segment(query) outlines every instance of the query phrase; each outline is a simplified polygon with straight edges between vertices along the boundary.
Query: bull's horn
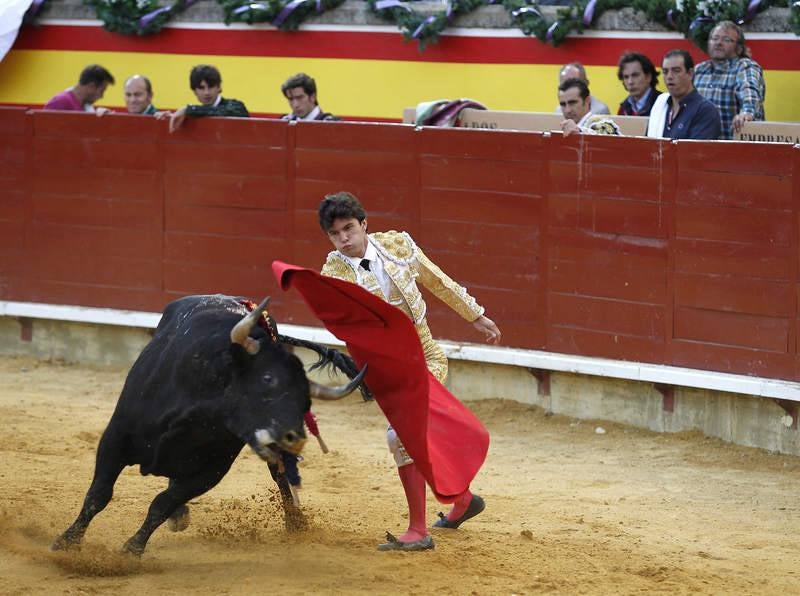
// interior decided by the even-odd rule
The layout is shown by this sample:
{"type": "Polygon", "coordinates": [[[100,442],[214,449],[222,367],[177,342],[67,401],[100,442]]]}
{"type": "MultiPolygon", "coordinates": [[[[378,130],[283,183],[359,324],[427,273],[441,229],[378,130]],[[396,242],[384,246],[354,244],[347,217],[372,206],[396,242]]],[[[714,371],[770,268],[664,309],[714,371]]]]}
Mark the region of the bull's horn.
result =
{"type": "Polygon", "coordinates": [[[319,398],[325,400],[338,400],[352,393],[361,383],[367,371],[366,363],[359,373],[345,387],[333,388],[318,384],[309,380],[310,388],[310,394],[312,398],[319,398]]]}
{"type": "Polygon", "coordinates": [[[270,297],[266,297],[255,309],[243,317],[243,319],[237,323],[231,331],[231,342],[242,345],[249,354],[253,355],[257,354],[260,348],[260,343],[249,336],[250,331],[261,316],[270,301],[270,297]]]}

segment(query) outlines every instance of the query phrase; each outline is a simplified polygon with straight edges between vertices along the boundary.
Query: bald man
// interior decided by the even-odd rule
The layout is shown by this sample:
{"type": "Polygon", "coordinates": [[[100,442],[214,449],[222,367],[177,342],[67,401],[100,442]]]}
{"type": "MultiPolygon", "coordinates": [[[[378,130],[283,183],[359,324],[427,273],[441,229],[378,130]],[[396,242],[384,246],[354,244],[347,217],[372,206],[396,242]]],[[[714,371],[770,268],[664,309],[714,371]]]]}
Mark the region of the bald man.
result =
{"type": "Polygon", "coordinates": [[[168,112],[158,111],[152,103],[153,94],[152,85],[149,79],[142,75],[134,74],[125,81],[124,88],[124,95],[127,112],[131,114],[152,115],[159,119],[164,117],[169,114],[168,112]]]}

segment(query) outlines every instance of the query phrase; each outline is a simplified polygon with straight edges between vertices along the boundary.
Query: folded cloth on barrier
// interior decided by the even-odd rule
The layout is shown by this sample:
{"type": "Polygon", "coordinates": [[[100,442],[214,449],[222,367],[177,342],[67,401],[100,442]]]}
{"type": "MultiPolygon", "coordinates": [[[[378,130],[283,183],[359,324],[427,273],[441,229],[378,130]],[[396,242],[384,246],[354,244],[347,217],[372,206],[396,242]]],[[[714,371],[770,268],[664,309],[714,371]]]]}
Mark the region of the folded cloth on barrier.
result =
{"type": "Polygon", "coordinates": [[[452,100],[435,100],[418,104],[415,113],[415,124],[428,126],[453,127],[458,125],[458,117],[463,109],[469,108],[487,110],[486,106],[474,100],[466,98],[452,100]]]}
{"type": "Polygon", "coordinates": [[[310,308],[330,332],[347,344],[348,350],[359,367],[369,364],[366,380],[382,410],[439,501],[449,503],[466,490],[484,462],[488,450],[489,436],[482,423],[441,384],[428,371],[420,342],[413,323],[403,312],[355,284],[321,275],[313,271],[274,260],[272,267],[274,275],[284,290],[293,287],[299,291],[310,308]]]}

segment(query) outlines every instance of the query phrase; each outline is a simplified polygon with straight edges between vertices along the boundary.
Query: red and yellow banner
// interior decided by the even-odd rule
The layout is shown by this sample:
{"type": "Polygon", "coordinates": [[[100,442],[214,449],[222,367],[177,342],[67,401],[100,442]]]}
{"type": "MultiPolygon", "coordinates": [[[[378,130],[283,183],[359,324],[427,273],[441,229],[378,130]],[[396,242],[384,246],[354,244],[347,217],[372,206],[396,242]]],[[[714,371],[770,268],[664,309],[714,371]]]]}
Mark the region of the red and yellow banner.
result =
{"type": "MultiPolygon", "coordinates": [[[[289,33],[265,27],[202,25],[170,27],[151,37],[123,36],[107,32],[94,23],[70,22],[23,28],[14,47],[0,65],[0,104],[40,106],[56,93],[75,83],[80,70],[88,63],[99,63],[109,69],[118,80],[98,105],[123,108],[122,81],[133,73],[148,75],[154,84],[156,106],[168,110],[195,101],[188,82],[189,69],[198,62],[216,64],[223,74],[223,95],[243,100],[253,114],[279,114],[289,111],[279,87],[288,76],[303,71],[317,79],[319,102],[325,110],[347,118],[400,121],[403,109],[431,99],[469,97],[495,110],[552,111],[556,105],[557,69],[566,62],[579,61],[586,64],[593,94],[613,108],[627,95],[616,76],[616,61],[627,49],[645,53],[658,65],[665,51],[678,47],[690,50],[698,62],[706,57],[678,34],[621,35],[609,32],[596,32],[571,39],[556,49],[514,30],[455,30],[421,52],[415,42],[406,42],[394,27],[352,27],[318,26],[289,33]]],[[[800,121],[800,104],[796,100],[796,91],[800,86],[800,39],[790,34],[753,34],[748,41],[755,59],[764,67],[767,86],[766,115],[772,121],[800,121]]]]}

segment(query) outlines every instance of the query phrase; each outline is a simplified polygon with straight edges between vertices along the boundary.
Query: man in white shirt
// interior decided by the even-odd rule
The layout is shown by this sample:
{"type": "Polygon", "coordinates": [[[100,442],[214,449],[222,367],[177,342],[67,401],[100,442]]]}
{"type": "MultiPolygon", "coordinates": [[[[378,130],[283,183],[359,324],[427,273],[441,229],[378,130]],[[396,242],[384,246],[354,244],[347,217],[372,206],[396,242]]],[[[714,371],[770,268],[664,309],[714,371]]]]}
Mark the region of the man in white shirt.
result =
{"type": "Polygon", "coordinates": [[[286,97],[292,112],[281,117],[285,120],[307,120],[332,121],[339,120],[333,114],[322,111],[317,100],[317,87],[314,79],[305,73],[298,73],[285,81],[281,87],[282,94],[286,97]]]}

